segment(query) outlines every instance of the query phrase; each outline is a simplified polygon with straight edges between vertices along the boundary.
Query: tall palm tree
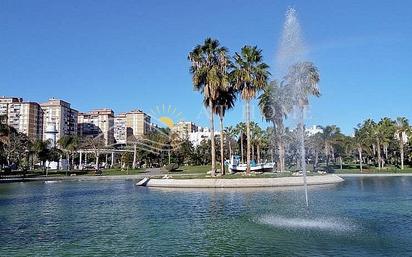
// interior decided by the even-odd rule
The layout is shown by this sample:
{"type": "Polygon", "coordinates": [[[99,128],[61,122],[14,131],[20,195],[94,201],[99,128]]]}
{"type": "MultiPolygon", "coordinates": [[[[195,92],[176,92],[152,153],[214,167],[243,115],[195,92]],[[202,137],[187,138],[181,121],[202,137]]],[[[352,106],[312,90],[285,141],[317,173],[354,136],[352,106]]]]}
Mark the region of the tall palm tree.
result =
{"type": "Polygon", "coordinates": [[[326,159],[326,166],[330,166],[329,165],[330,156],[333,155],[334,149],[333,150],[334,145],[338,143],[340,134],[340,129],[335,125],[330,125],[322,128],[323,132],[321,133],[320,133],[324,148],[324,152],[326,159]]]}
{"type": "Polygon", "coordinates": [[[395,137],[399,142],[401,166],[402,171],[404,168],[404,146],[408,141],[408,133],[410,133],[411,129],[408,120],[404,117],[398,117],[396,120],[396,128],[395,137]]]}
{"type": "Polygon", "coordinates": [[[239,135],[240,144],[240,148],[241,162],[244,163],[244,148],[243,144],[244,140],[244,136],[246,133],[246,124],[243,122],[241,122],[236,125],[236,129],[237,135],[239,135]]]}
{"type": "Polygon", "coordinates": [[[383,154],[381,157],[381,166],[383,169],[385,162],[388,158],[388,150],[389,144],[392,140],[396,132],[395,122],[389,118],[385,117],[380,120],[377,127],[378,131],[378,136],[380,137],[381,147],[382,145],[383,154]]]}
{"type": "Polygon", "coordinates": [[[224,130],[223,121],[226,111],[233,108],[236,100],[236,92],[234,88],[230,86],[225,89],[222,88],[219,90],[218,97],[216,100],[215,113],[219,116],[221,133],[220,140],[221,167],[222,175],[225,175],[224,154],[224,130]]]}
{"type": "Polygon", "coordinates": [[[355,128],[354,136],[353,139],[354,145],[358,153],[359,164],[360,166],[360,171],[363,172],[363,157],[362,155],[364,150],[368,148],[368,137],[367,132],[359,123],[358,128],[355,128]]]}
{"type": "Polygon", "coordinates": [[[231,141],[232,143],[233,138],[237,136],[237,132],[236,127],[231,126],[227,126],[224,131],[226,139],[227,139],[229,152],[229,158],[231,158],[233,151],[231,141]]]}
{"type": "MultiPolygon", "coordinates": [[[[292,100],[293,104],[298,108],[299,125],[300,137],[300,144],[301,162],[303,173],[304,181],[304,185],[308,184],[307,183],[306,172],[306,160],[304,142],[305,135],[304,126],[304,109],[309,103],[309,96],[320,96],[320,92],[318,86],[320,78],[319,73],[317,67],[313,63],[309,62],[299,62],[289,68],[288,74],[285,76],[285,80],[290,91],[291,89],[292,100]]],[[[305,185],[305,191],[306,205],[308,206],[307,188],[305,185]]]]}
{"type": "Polygon", "coordinates": [[[278,167],[280,171],[285,171],[285,155],[284,132],[284,126],[283,122],[287,115],[291,111],[292,107],[291,102],[289,98],[290,95],[286,93],[285,87],[281,85],[275,80],[269,83],[263,90],[263,93],[259,97],[259,105],[263,118],[268,122],[272,122],[275,136],[275,140],[277,144],[278,156],[278,167]]]}
{"type": "Polygon", "coordinates": [[[269,66],[263,62],[262,51],[255,46],[244,46],[239,54],[235,52],[233,69],[231,78],[233,79],[233,84],[240,93],[242,98],[246,103],[246,123],[247,145],[247,166],[246,173],[250,174],[250,152],[251,148],[250,135],[250,101],[255,98],[256,94],[264,88],[267,84],[267,79],[270,74],[268,70],[269,66]]]}
{"type": "Polygon", "coordinates": [[[221,47],[219,41],[209,38],[207,38],[202,45],[197,45],[189,54],[188,58],[191,63],[190,71],[192,75],[192,80],[195,90],[201,92],[206,100],[207,99],[210,116],[211,142],[212,176],[215,176],[216,166],[215,148],[214,127],[214,118],[215,106],[218,96],[219,90],[228,86],[228,74],[227,70],[229,67],[230,62],[227,49],[225,47],[221,47]]]}
{"type": "Polygon", "coordinates": [[[257,123],[253,122],[251,122],[251,134],[252,152],[252,159],[254,159],[254,156],[255,150],[254,146],[256,146],[256,153],[257,157],[256,162],[259,163],[260,163],[260,158],[261,154],[260,153],[260,149],[262,144],[263,132],[262,130],[257,123]]]}
{"type": "Polygon", "coordinates": [[[320,93],[318,85],[320,78],[319,73],[317,67],[313,63],[309,62],[300,62],[295,64],[290,67],[288,73],[284,79],[286,83],[287,88],[292,96],[292,103],[298,108],[299,124],[299,128],[301,136],[301,153],[302,165],[305,165],[304,133],[304,119],[303,115],[305,106],[309,105],[309,96],[315,96],[319,97],[320,93]]]}

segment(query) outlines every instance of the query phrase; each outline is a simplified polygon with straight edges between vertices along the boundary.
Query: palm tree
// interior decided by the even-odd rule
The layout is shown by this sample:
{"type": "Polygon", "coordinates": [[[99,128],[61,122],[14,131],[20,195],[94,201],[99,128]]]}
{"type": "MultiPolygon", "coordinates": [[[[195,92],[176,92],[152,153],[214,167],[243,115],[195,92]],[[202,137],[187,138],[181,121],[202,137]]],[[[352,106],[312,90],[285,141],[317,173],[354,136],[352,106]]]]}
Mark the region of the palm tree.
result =
{"type": "Polygon", "coordinates": [[[231,142],[232,142],[233,138],[237,136],[237,131],[235,127],[231,126],[227,127],[226,127],[224,131],[226,139],[227,139],[228,143],[229,155],[229,157],[230,159],[233,153],[231,142]]]}
{"type": "Polygon", "coordinates": [[[381,156],[381,167],[383,168],[385,161],[388,160],[388,150],[389,144],[392,140],[396,132],[395,122],[390,119],[390,118],[385,117],[380,120],[377,127],[378,131],[378,136],[379,136],[383,151],[384,156],[381,156]]]}
{"type": "Polygon", "coordinates": [[[208,103],[207,105],[209,109],[210,117],[211,141],[212,149],[211,153],[212,161],[212,176],[215,176],[216,166],[215,148],[214,127],[214,118],[215,106],[218,95],[220,89],[228,87],[228,75],[227,70],[229,66],[230,62],[227,52],[228,52],[225,47],[221,47],[219,41],[209,38],[207,38],[202,45],[197,45],[189,54],[188,58],[191,63],[191,67],[190,71],[192,75],[192,80],[195,90],[201,92],[208,103]]]}
{"type": "Polygon", "coordinates": [[[247,145],[247,166],[246,173],[250,174],[250,152],[251,148],[250,135],[250,101],[255,98],[256,94],[266,86],[268,77],[270,75],[268,70],[269,66],[263,62],[262,51],[255,46],[244,46],[239,54],[235,52],[233,69],[231,78],[233,79],[233,84],[240,93],[242,98],[246,103],[246,123],[247,145]]]}
{"type": "Polygon", "coordinates": [[[59,144],[61,148],[66,154],[67,159],[68,163],[68,170],[71,170],[71,166],[73,161],[73,156],[72,156],[77,150],[79,146],[80,142],[79,138],[76,136],[68,135],[64,135],[58,140],[58,144],[59,144]]]}
{"type": "Polygon", "coordinates": [[[287,89],[292,97],[292,103],[298,108],[299,122],[299,127],[301,135],[301,153],[302,165],[305,165],[304,136],[304,123],[303,118],[304,109],[309,103],[309,96],[313,95],[319,97],[320,93],[318,85],[320,78],[319,73],[317,67],[313,63],[309,62],[299,62],[289,68],[288,74],[286,75],[284,79],[286,83],[287,89]]]}
{"type": "Polygon", "coordinates": [[[316,134],[309,136],[308,141],[309,150],[312,154],[314,158],[313,165],[313,171],[316,171],[318,166],[319,158],[319,153],[321,153],[324,148],[325,145],[323,140],[322,138],[322,134],[318,132],[316,134]]]}
{"type": "Polygon", "coordinates": [[[358,157],[360,166],[360,171],[363,172],[363,158],[362,154],[365,149],[367,149],[368,145],[368,137],[367,132],[359,123],[358,128],[355,128],[354,136],[353,139],[354,145],[358,153],[358,157]]]}
{"type": "Polygon", "coordinates": [[[244,136],[246,132],[246,124],[243,122],[241,122],[236,125],[236,129],[237,135],[239,135],[240,144],[240,148],[241,162],[244,163],[244,145],[243,147],[244,136]]]}
{"type": "Polygon", "coordinates": [[[331,125],[322,128],[323,132],[319,134],[321,134],[322,142],[323,140],[324,151],[326,159],[326,166],[329,166],[329,162],[331,154],[333,156],[334,149],[334,145],[338,143],[340,134],[340,129],[335,125],[331,125]]]}
{"type": "Polygon", "coordinates": [[[46,171],[46,161],[48,160],[49,154],[49,145],[51,144],[50,140],[45,141],[41,140],[35,140],[32,146],[32,150],[35,154],[38,160],[39,160],[41,164],[42,162],[43,170],[46,171]]]}
{"type": "Polygon", "coordinates": [[[284,86],[278,84],[275,80],[268,85],[263,89],[263,93],[259,97],[259,105],[263,118],[268,122],[272,122],[275,136],[275,140],[277,144],[278,154],[278,167],[280,171],[285,171],[285,155],[284,132],[284,126],[283,122],[287,115],[292,109],[291,101],[289,101],[289,94],[287,94],[284,86]]]}
{"type": "Polygon", "coordinates": [[[218,97],[216,100],[215,113],[219,116],[220,122],[220,126],[221,132],[220,141],[221,167],[222,175],[225,175],[224,154],[224,132],[223,119],[225,115],[226,111],[233,108],[236,100],[236,92],[234,88],[232,87],[227,87],[229,88],[219,90],[218,97]]]}
{"type": "Polygon", "coordinates": [[[408,120],[404,117],[398,117],[396,120],[396,128],[395,137],[399,142],[400,153],[401,163],[401,168],[403,171],[404,167],[404,146],[408,141],[408,135],[406,134],[410,133],[411,129],[409,125],[408,120]]]}
{"type": "Polygon", "coordinates": [[[256,146],[256,153],[257,157],[256,162],[259,163],[260,163],[260,156],[261,156],[260,152],[260,148],[262,144],[263,131],[262,130],[258,125],[257,123],[253,122],[251,122],[251,134],[252,152],[252,159],[256,159],[254,157],[255,150],[254,146],[256,146]]]}

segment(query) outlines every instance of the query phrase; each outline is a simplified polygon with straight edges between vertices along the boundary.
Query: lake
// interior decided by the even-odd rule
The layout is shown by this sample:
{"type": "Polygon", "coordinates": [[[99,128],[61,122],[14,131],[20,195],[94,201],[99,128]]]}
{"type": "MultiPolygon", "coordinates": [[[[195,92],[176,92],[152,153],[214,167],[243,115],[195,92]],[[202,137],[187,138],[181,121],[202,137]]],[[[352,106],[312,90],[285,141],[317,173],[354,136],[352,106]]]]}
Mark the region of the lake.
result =
{"type": "Polygon", "coordinates": [[[285,256],[412,256],[412,177],[358,177],[345,178],[345,182],[335,185],[309,187],[309,209],[305,208],[303,188],[227,189],[163,189],[136,187],[133,181],[71,181],[51,183],[36,182],[0,184],[0,256],[175,256],[179,255],[192,256],[256,256],[260,255],[285,256]]]}

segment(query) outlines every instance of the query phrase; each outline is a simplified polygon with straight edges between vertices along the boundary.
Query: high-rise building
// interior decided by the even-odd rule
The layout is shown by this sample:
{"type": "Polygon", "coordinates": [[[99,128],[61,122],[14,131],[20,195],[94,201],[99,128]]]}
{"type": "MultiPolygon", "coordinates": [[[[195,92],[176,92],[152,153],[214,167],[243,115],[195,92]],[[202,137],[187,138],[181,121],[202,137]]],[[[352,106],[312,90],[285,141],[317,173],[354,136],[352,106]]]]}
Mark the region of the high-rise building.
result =
{"type": "Polygon", "coordinates": [[[78,134],[81,136],[88,136],[93,137],[102,136],[106,145],[110,145],[115,142],[114,133],[114,112],[110,109],[99,109],[84,113],[78,113],[78,134]]]}
{"type": "Polygon", "coordinates": [[[126,113],[121,113],[117,115],[116,115],[114,119],[114,134],[115,142],[118,144],[126,144],[127,142],[127,135],[126,116],[127,116],[126,113]]]}
{"type": "Polygon", "coordinates": [[[133,136],[137,138],[142,136],[146,134],[150,131],[150,125],[151,117],[145,113],[139,110],[134,110],[127,113],[126,114],[126,119],[127,137],[133,136]]]}
{"type": "Polygon", "coordinates": [[[43,111],[38,103],[30,102],[23,102],[23,98],[9,97],[0,97],[0,116],[6,117],[4,119],[7,124],[12,127],[16,129],[18,132],[26,134],[30,139],[34,140],[38,139],[42,139],[43,131],[43,111]]]}
{"type": "Polygon", "coordinates": [[[70,103],[64,101],[59,99],[51,98],[48,102],[40,104],[44,114],[43,119],[43,139],[46,140],[45,129],[51,125],[54,125],[57,131],[56,136],[57,142],[63,135],[77,135],[78,126],[77,128],[78,111],[71,108],[70,103]]]}
{"type": "Polygon", "coordinates": [[[197,132],[198,130],[198,126],[192,122],[186,121],[179,121],[173,126],[172,131],[178,134],[180,138],[186,139],[188,138],[190,133],[197,132]]]}
{"type": "Polygon", "coordinates": [[[22,98],[14,97],[10,97],[0,96],[0,116],[7,117],[9,112],[9,105],[13,103],[19,103],[23,102],[23,100],[22,98]]]}

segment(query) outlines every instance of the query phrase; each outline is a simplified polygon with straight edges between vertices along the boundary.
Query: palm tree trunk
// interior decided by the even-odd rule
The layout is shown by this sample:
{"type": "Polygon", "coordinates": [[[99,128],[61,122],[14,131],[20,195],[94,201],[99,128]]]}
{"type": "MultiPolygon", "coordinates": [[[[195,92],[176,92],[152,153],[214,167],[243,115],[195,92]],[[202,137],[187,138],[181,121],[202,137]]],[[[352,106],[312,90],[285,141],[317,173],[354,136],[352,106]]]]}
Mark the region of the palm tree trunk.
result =
{"type": "Polygon", "coordinates": [[[222,175],[225,175],[224,157],[224,140],[223,123],[223,116],[221,112],[220,119],[220,124],[221,134],[220,138],[221,146],[220,145],[221,153],[221,169],[222,175]]]}
{"type": "Polygon", "coordinates": [[[96,158],[95,169],[98,170],[99,170],[99,154],[100,156],[99,152],[96,152],[95,156],[96,158]]]}
{"type": "Polygon", "coordinates": [[[250,135],[250,101],[248,100],[246,100],[246,124],[247,142],[247,163],[246,174],[250,174],[250,153],[251,148],[250,135]]]}
{"type": "Polygon", "coordinates": [[[271,161],[273,164],[274,160],[274,152],[272,148],[271,149],[271,161]]]}
{"type": "Polygon", "coordinates": [[[137,149],[136,149],[137,147],[135,142],[133,152],[133,159],[132,168],[133,170],[136,169],[137,153],[137,149]]]}
{"type": "Polygon", "coordinates": [[[283,142],[280,142],[279,148],[280,146],[279,153],[280,169],[281,172],[285,171],[285,148],[283,142]]]}
{"type": "Polygon", "coordinates": [[[377,141],[377,147],[378,163],[378,168],[380,171],[381,167],[381,149],[379,141],[377,141]]]}
{"type": "Polygon", "coordinates": [[[362,162],[363,161],[362,158],[362,148],[360,147],[358,147],[359,160],[360,166],[360,171],[362,172],[363,171],[362,162]]]}
{"type": "Polygon", "coordinates": [[[214,111],[212,100],[213,99],[209,98],[210,117],[210,127],[211,145],[211,175],[214,176],[215,176],[216,168],[216,164],[215,147],[214,128],[214,116],[213,109],[214,111]]]}
{"type": "Polygon", "coordinates": [[[228,142],[229,156],[229,160],[231,158],[232,154],[231,137],[230,139],[229,137],[228,142]]]}
{"type": "Polygon", "coordinates": [[[343,163],[342,158],[343,157],[339,156],[340,166],[340,170],[344,169],[343,168],[343,163]]]}
{"type": "Polygon", "coordinates": [[[241,161],[243,165],[244,162],[244,156],[243,141],[243,131],[241,131],[240,137],[241,153],[241,161]]]}
{"type": "Polygon", "coordinates": [[[260,152],[260,146],[261,145],[257,144],[257,163],[260,163],[260,155],[261,157],[260,152]]]}
{"type": "Polygon", "coordinates": [[[329,165],[329,147],[327,143],[325,143],[325,148],[326,162],[326,167],[330,166],[329,165]]]}
{"type": "Polygon", "coordinates": [[[255,160],[255,146],[252,142],[251,147],[251,160],[255,160]]]}
{"type": "Polygon", "coordinates": [[[299,123],[300,131],[300,141],[301,161],[301,166],[303,175],[304,185],[305,195],[306,205],[308,208],[308,197],[307,184],[306,159],[305,148],[304,139],[305,135],[304,124],[304,118],[303,116],[304,112],[304,108],[302,105],[300,108],[300,114],[299,112],[300,118],[299,120],[300,124],[299,123]]]}
{"type": "Polygon", "coordinates": [[[67,151],[66,153],[67,163],[67,170],[70,170],[71,169],[70,164],[70,155],[67,151]]]}
{"type": "Polygon", "coordinates": [[[401,170],[405,169],[404,168],[404,149],[403,142],[400,143],[400,148],[401,164],[401,170]]]}

